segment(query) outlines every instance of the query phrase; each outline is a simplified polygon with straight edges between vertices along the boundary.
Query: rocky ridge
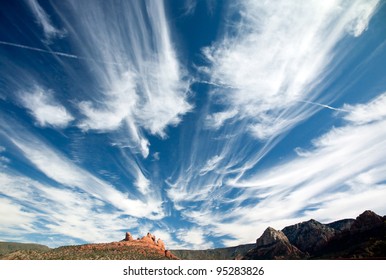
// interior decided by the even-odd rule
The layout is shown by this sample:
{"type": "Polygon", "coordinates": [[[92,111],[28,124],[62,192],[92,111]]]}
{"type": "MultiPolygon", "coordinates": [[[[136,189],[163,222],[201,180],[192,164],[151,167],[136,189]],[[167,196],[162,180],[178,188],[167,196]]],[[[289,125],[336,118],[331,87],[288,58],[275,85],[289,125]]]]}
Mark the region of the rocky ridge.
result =
{"type": "Polygon", "coordinates": [[[382,217],[371,211],[367,210],[355,219],[346,219],[327,224],[323,224],[312,219],[308,221],[285,227],[281,232],[269,227],[256,242],[256,247],[246,253],[243,259],[335,259],[339,258],[352,259],[386,259],[386,217],[382,217]]]}

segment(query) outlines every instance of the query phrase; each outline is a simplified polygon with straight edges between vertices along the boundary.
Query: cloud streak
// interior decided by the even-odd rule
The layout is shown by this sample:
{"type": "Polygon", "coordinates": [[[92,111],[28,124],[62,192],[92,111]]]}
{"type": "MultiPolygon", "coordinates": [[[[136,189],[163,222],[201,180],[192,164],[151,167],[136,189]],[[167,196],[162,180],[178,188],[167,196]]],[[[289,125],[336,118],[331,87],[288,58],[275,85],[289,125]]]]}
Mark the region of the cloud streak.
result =
{"type": "Polygon", "coordinates": [[[66,33],[64,30],[60,30],[56,28],[55,28],[50,19],[50,18],[44,10],[40,5],[37,0],[26,0],[26,2],[30,8],[36,19],[38,24],[42,27],[47,42],[50,43],[51,40],[56,37],[60,38],[64,37],[66,33]]]}

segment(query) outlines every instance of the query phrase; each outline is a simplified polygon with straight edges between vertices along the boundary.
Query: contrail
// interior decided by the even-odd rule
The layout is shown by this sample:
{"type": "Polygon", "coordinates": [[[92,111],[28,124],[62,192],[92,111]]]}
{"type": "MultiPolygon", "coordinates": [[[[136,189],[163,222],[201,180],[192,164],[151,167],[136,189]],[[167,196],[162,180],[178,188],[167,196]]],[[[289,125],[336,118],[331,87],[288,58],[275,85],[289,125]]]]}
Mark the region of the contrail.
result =
{"type": "Polygon", "coordinates": [[[42,49],[28,46],[19,44],[12,43],[8,42],[0,41],[0,44],[16,47],[26,49],[35,51],[40,52],[57,55],[70,58],[77,59],[86,59],[72,54],[65,53],[53,51],[49,51],[42,49]]]}
{"type": "Polygon", "coordinates": [[[300,100],[298,100],[298,102],[302,102],[303,103],[315,105],[323,107],[331,110],[345,112],[349,112],[348,110],[337,108],[324,104],[319,103],[315,102],[300,100]]]}
{"type": "Polygon", "coordinates": [[[236,87],[234,87],[227,85],[220,84],[208,81],[202,80],[196,80],[193,82],[199,83],[211,85],[218,87],[224,88],[239,89],[236,87]]]}
{"type": "Polygon", "coordinates": [[[49,51],[44,49],[32,47],[24,45],[13,43],[2,41],[0,41],[0,44],[9,46],[21,48],[38,52],[54,55],[56,55],[68,58],[82,60],[86,60],[93,61],[105,64],[121,65],[122,64],[111,62],[109,62],[97,60],[91,58],[83,57],[72,54],[54,51],[49,51]]]}

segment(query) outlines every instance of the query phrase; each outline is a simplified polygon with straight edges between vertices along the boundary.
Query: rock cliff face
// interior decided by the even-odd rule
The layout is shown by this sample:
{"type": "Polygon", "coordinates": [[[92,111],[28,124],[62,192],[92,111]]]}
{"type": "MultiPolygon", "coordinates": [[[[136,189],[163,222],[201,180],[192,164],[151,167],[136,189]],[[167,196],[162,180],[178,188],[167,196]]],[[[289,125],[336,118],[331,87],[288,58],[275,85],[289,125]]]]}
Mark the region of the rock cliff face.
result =
{"type": "Polygon", "coordinates": [[[307,255],[302,252],[297,248],[290,243],[286,235],[282,232],[269,227],[264,232],[261,237],[257,239],[256,244],[256,248],[253,249],[246,254],[243,259],[299,259],[303,258],[307,255]]]}
{"type": "Polygon", "coordinates": [[[287,236],[291,244],[292,244],[298,248],[303,252],[312,253],[318,250],[327,244],[336,234],[336,230],[315,220],[311,219],[311,220],[293,225],[292,226],[288,226],[283,229],[283,233],[287,236]]]}

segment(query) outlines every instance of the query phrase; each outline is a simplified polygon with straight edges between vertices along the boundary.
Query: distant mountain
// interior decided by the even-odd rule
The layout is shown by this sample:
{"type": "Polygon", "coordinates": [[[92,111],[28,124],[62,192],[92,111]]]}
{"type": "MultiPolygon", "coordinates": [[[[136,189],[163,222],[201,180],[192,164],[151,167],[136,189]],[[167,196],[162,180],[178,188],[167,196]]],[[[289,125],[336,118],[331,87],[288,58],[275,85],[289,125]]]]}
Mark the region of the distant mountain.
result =
{"type": "Polygon", "coordinates": [[[180,259],[195,260],[225,260],[240,259],[250,250],[252,249],[257,245],[253,244],[246,244],[244,245],[238,245],[240,246],[222,248],[202,250],[172,250],[170,251],[180,259]]]}
{"type": "Polygon", "coordinates": [[[349,230],[354,222],[355,222],[355,219],[342,219],[344,220],[339,220],[325,225],[327,225],[327,226],[334,229],[338,231],[342,231],[349,230]]]}
{"type": "Polygon", "coordinates": [[[26,251],[31,250],[44,252],[50,250],[50,248],[44,245],[37,244],[31,243],[27,243],[7,242],[0,242],[0,258],[2,254],[3,255],[8,254],[12,252],[22,250],[26,251]]]}

